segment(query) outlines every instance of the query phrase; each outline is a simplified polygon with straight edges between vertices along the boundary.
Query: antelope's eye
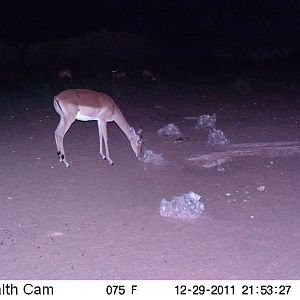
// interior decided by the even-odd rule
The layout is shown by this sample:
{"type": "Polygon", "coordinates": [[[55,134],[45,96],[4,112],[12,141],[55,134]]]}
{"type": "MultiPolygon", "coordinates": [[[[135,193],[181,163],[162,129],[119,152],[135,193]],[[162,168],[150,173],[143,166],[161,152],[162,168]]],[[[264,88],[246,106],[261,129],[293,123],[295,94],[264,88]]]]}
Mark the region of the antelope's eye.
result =
{"type": "Polygon", "coordinates": [[[142,140],[138,139],[140,140],[137,140],[137,144],[140,144],[138,145],[142,144],[142,140]]]}

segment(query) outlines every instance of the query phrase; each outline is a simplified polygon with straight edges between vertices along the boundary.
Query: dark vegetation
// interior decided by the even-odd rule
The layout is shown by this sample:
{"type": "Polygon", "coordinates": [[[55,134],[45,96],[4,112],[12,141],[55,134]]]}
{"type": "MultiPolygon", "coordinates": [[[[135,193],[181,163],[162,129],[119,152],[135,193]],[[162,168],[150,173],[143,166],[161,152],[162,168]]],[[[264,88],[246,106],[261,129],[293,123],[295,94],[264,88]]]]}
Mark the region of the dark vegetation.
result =
{"type": "Polygon", "coordinates": [[[0,14],[2,25],[0,31],[0,85],[7,87],[11,85],[52,95],[69,85],[58,87],[57,72],[62,69],[67,68],[73,71],[73,87],[82,87],[113,92],[111,70],[115,68],[127,71],[128,78],[119,91],[124,93],[145,87],[142,81],[141,70],[147,67],[154,72],[157,79],[155,83],[146,85],[147,89],[168,88],[173,92],[182,87],[187,87],[186,91],[196,92],[204,85],[242,93],[247,93],[270,83],[286,87],[298,83],[300,76],[300,46],[299,41],[300,5],[298,0],[248,1],[238,4],[234,1],[186,1],[182,3],[178,1],[120,1],[94,3],[96,4],[72,5],[67,1],[36,1],[25,3],[18,1],[2,1],[0,14]]]}

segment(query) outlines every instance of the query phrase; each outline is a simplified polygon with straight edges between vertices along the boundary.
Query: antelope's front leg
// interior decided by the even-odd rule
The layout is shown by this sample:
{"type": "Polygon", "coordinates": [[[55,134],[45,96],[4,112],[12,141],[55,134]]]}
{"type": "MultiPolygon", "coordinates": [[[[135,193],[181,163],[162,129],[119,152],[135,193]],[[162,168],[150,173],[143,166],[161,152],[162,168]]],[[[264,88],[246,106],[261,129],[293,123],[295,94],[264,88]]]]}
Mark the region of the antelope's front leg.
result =
{"type": "MultiPolygon", "coordinates": [[[[101,133],[103,137],[105,146],[106,156],[107,159],[112,166],[114,164],[110,157],[109,152],[107,140],[108,140],[107,137],[107,131],[106,122],[103,122],[99,121],[99,125],[101,129],[101,133]]],[[[100,144],[100,149],[101,147],[101,142],[100,144]]],[[[102,151],[102,150],[103,149],[99,150],[102,151]]],[[[100,134],[100,129],[99,132],[100,134]]]]}
{"type": "Polygon", "coordinates": [[[100,121],[98,121],[98,130],[99,134],[100,150],[100,154],[103,160],[107,159],[106,158],[105,154],[103,152],[103,136],[102,132],[101,125],[100,121]]]}

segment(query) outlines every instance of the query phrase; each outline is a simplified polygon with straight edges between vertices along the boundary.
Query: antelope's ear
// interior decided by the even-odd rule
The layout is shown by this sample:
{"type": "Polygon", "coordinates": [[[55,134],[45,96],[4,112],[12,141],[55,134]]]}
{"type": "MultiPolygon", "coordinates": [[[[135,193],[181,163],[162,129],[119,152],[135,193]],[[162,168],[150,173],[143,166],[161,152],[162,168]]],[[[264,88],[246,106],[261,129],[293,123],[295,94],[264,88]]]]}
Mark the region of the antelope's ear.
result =
{"type": "Polygon", "coordinates": [[[137,132],[138,135],[142,135],[143,129],[144,128],[140,127],[137,132]]]}
{"type": "Polygon", "coordinates": [[[135,135],[136,133],[134,128],[132,127],[130,127],[130,133],[135,135]]]}

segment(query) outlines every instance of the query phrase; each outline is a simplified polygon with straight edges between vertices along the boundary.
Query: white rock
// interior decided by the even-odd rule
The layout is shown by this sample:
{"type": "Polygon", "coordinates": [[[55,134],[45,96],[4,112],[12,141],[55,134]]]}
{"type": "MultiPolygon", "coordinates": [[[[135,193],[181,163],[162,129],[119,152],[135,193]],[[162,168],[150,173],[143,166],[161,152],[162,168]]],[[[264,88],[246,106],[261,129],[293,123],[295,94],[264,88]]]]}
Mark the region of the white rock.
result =
{"type": "Polygon", "coordinates": [[[261,185],[257,187],[257,190],[261,191],[265,191],[265,186],[261,185]]]}

